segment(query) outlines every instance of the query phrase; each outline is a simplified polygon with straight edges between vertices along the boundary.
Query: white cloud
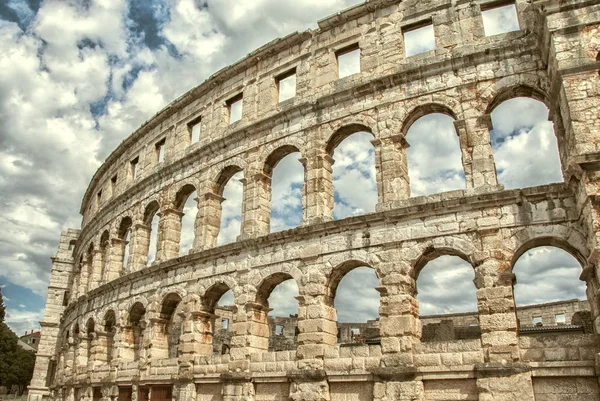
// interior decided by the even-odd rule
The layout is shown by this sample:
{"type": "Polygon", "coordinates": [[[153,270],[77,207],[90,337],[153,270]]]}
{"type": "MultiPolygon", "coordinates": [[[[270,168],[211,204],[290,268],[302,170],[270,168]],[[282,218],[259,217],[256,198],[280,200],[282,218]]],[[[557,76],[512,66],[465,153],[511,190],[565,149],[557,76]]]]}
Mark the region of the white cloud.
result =
{"type": "Polygon", "coordinates": [[[219,245],[234,242],[240,234],[241,224],[241,209],[243,197],[243,183],[240,181],[243,177],[243,172],[239,172],[231,177],[227,183],[223,192],[223,196],[225,199],[222,203],[222,208],[221,225],[217,241],[219,245]]]}
{"type": "Polygon", "coordinates": [[[419,303],[419,315],[427,315],[466,312],[477,312],[476,288],[473,282],[475,276],[473,267],[467,262],[456,256],[449,256],[445,255],[433,260],[426,264],[419,274],[417,281],[417,299],[419,303]]]}
{"type": "Polygon", "coordinates": [[[579,279],[582,269],[581,265],[572,255],[561,249],[553,247],[537,247],[526,252],[517,260],[512,271],[516,275],[517,283],[514,288],[515,303],[520,306],[572,299],[586,299],[585,290],[587,284],[579,279]]]}
{"type": "Polygon", "coordinates": [[[14,309],[7,309],[6,314],[5,323],[19,336],[24,335],[25,331],[40,330],[39,322],[43,319],[44,309],[34,311],[18,310],[14,309]]]}
{"type": "Polygon", "coordinates": [[[377,200],[377,185],[375,175],[375,162],[374,149],[370,142],[373,138],[371,134],[364,132],[359,132],[345,139],[334,151],[333,180],[335,201],[333,212],[335,220],[374,211],[377,200]]]}
{"type": "Polygon", "coordinates": [[[518,14],[517,13],[516,5],[514,4],[515,3],[482,11],[482,16],[485,34],[488,36],[519,30],[518,14]]]}
{"type": "Polygon", "coordinates": [[[444,114],[432,113],[420,118],[412,124],[407,133],[407,140],[410,146],[407,150],[408,170],[410,182],[411,196],[417,196],[426,195],[458,189],[462,189],[466,187],[459,140],[454,127],[452,118],[444,114]]]}
{"type": "Polygon", "coordinates": [[[338,322],[350,322],[359,323],[377,319],[379,315],[380,294],[374,288],[380,285],[379,280],[374,270],[368,267],[357,267],[345,275],[340,282],[337,289],[334,304],[338,317],[338,322]]]}
{"type": "Polygon", "coordinates": [[[180,255],[186,255],[192,247],[195,235],[195,222],[198,210],[197,193],[196,191],[189,195],[184,205],[183,210],[184,215],[182,219],[182,223],[180,245],[180,255]]]}
{"type": "Polygon", "coordinates": [[[275,232],[295,227],[299,225],[302,219],[302,184],[304,180],[304,168],[299,161],[300,153],[293,153],[283,158],[277,165],[273,171],[271,179],[272,200],[271,201],[271,232],[275,232]]]}
{"type": "Polygon", "coordinates": [[[563,181],[562,173],[557,144],[552,123],[547,120],[548,110],[543,103],[529,98],[516,98],[503,102],[491,114],[494,129],[491,133],[494,156],[499,183],[508,188],[520,188],[563,181]]]}
{"type": "Polygon", "coordinates": [[[433,27],[433,23],[419,28],[408,31],[403,34],[404,39],[405,51],[406,56],[408,57],[428,51],[436,49],[434,28],[433,27]]]}
{"type": "Polygon", "coordinates": [[[270,295],[268,300],[269,306],[273,310],[269,312],[269,316],[274,317],[287,317],[293,314],[298,314],[298,301],[294,298],[299,295],[297,283],[292,279],[283,282],[274,288],[270,295]]]}

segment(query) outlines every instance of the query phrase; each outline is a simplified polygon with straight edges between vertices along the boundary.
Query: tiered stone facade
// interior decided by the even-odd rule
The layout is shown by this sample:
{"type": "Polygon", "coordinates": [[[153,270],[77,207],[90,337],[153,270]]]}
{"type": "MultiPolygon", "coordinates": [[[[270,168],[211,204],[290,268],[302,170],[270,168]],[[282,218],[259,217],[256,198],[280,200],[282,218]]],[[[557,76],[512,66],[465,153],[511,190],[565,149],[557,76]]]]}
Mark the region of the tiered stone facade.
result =
{"type": "Polygon", "coordinates": [[[262,47],[173,102],[123,142],[95,174],[82,202],[83,228],[63,233],[53,266],[41,341],[28,399],[81,400],[312,400],[515,400],[598,400],[597,334],[561,334],[546,338],[519,336],[513,296],[513,264],[523,252],[535,246],[554,245],[569,251],[581,262],[595,330],[600,329],[599,291],[600,228],[600,4],[584,0],[516,0],[520,31],[486,37],[480,11],[498,4],[494,1],[406,0],[373,0],[320,21],[318,30],[292,34],[262,47]],[[490,137],[490,113],[500,102],[516,96],[530,96],[547,104],[555,128],[564,175],[564,183],[506,191],[497,183],[490,137]],[[422,266],[437,255],[458,255],[474,266],[481,339],[422,343],[415,281],[422,266]],[[405,135],[411,123],[428,112],[443,112],[453,117],[461,148],[467,188],[430,196],[410,198],[405,135]],[[332,151],[344,138],[361,130],[374,136],[378,201],[375,213],[333,221],[332,151]],[[371,266],[380,278],[380,343],[338,348],[334,292],[344,275],[357,266],[371,266]],[[298,150],[305,169],[302,224],[296,229],[270,234],[271,171],[282,157],[298,150]],[[268,352],[268,297],[275,284],[293,278],[299,287],[298,344],[296,351],[268,352]],[[243,171],[244,193],[241,235],[235,243],[216,247],[224,185],[238,171],[243,171]],[[223,355],[212,354],[214,310],[220,296],[231,289],[236,297],[230,329],[232,347],[223,355]],[[436,35],[436,49],[406,58],[402,31],[431,21],[436,35]],[[179,257],[182,205],[195,190],[199,198],[193,250],[187,256],[179,257]],[[361,52],[361,72],[338,80],[336,52],[357,44],[361,52]],[[296,97],[277,104],[277,78],[292,71],[297,75],[296,97]],[[160,216],[156,261],[146,267],[151,223],[156,212],[160,216]],[[243,96],[243,118],[229,125],[229,103],[243,96]],[[201,124],[201,140],[191,144],[191,130],[201,124]],[[164,162],[158,162],[157,144],[165,144],[164,162]]]}

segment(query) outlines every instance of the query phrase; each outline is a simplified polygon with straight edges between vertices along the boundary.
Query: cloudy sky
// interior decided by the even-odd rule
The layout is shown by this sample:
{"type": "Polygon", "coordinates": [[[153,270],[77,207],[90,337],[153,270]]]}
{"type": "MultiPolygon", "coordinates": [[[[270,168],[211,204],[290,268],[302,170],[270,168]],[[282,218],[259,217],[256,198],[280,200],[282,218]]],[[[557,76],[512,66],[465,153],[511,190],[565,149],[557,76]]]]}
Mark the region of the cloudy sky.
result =
{"type": "MultiPolygon", "coordinates": [[[[274,38],[316,27],[317,20],[360,2],[356,0],[259,0],[248,2],[230,0],[7,0],[0,2],[0,226],[0,284],[8,310],[7,322],[18,333],[37,328],[43,312],[51,265],[50,257],[55,253],[60,230],[80,226],[79,205],[86,187],[98,166],[123,139],[164,106],[217,71],[274,38]]],[[[543,105],[519,100],[499,106],[494,115],[496,164],[507,188],[561,180],[557,167],[555,144],[543,105]],[[514,117],[525,108],[524,117],[514,117]]],[[[437,115],[416,122],[409,132],[412,194],[418,195],[465,187],[457,143],[450,118],[437,115]],[[436,157],[442,158],[440,163],[423,163],[436,157]]],[[[373,211],[377,193],[374,181],[374,155],[369,134],[361,133],[347,139],[336,149],[334,171],[336,219],[373,211]],[[357,181],[364,190],[354,191],[357,181]]],[[[297,226],[301,218],[301,187],[303,172],[296,153],[281,160],[273,174],[273,195],[272,232],[297,226]]],[[[339,290],[340,321],[354,317],[359,320],[376,317],[378,300],[372,289],[378,280],[362,268],[346,278],[339,290]],[[363,300],[356,311],[342,312],[357,291],[363,300]]],[[[233,241],[239,233],[241,189],[240,177],[234,177],[227,186],[223,206],[223,222],[219,243],[233,241]]],[[[550,252],[543,253],[545,264],[541,272],[533,267],[534,254],[527,258],[529,269],[547,277],[554,267],[561,270],[557,280],[565,282],[562,273],[574,267],[550,252]]],[[[274,293],[282,307],[272,313],[294,313],[294,283],[286,283],[274,293]]],[[[186,203],[182,252],[188,251],[193,239],[190,230],[195,204],[186,203]]],[[[430,269],[443,277],[459,277],[454,262],[430,269]]],[[[426,50],[432,43],[426,32],[416,36],[415,52],[426,50]]],[[[503,21],[504,14],[491,20],[492,29],[515,29],[503,21]]],[[[578,292],[557,287],[567,298],[578,292]]],[[[435,303],[421,291],[419,295],[425,304],[435,303]]]]}

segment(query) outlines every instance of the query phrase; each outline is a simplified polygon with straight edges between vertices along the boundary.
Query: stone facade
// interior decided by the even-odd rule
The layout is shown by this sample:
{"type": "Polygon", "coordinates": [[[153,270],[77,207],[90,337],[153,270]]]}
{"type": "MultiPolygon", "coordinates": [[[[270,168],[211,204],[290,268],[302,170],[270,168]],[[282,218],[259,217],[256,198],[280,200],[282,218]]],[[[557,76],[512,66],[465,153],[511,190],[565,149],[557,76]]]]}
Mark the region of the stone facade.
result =
{"type": "Polygon", "coordinates": [[[494,1],[414,0],[372,0],[320,21],[318,29],[275,40],[221,71],[170,104],[118,146],[94,176],[82,202],[82,229],[64,231],[55,257],[34,376],[29,389],[29,400],[278,400],[535,400],[599,400],[598,365],[600,222],[600,4],[584,0],[515,0],[521,30],[486,37],[481,12],[500,3],[494,1]],[[513,292],[513,264],[524,251],[539,245],[559,246],[574,255],[582,264],[594,334],[560,333],[545,337],[519,335],[513,292]],[[490,113],[502,100],[527,95],[547,104],[554,125],[564,175],[563,183],[511,190],[498,185],[490,137],[490,113]],[[440,255],[458,255],[474,267],[480,338],[423,343],[415,281],[424,263],[440,255]],[[423,197],[410,197],[405,136],[411,123],[428,112],[446,113],[456,121],[467,188],[423,197]],[[333,221],[332,151],[345,137],[359,131],[373,134],[379,202],[375,213],[333,221]],[[372,266],[380,279],[379,343],[339,347],[334,300],[337,285],[346,273],[358,266],[372,266]],[[271,171],[282,157],[299,150],[305,171],[302,224],[297,228],[270,235],[271,171]],[[298,339],[296,349],[269,353],[268,296],[275,285],[293,278],[299,287],[298,339]],[[241,234],[235,243],[216,247],[225,182],[242,170],[244,187],[241,234]],[[220,297],[230,289],[236,298],[229,323],[230,349],[222,355],[213,355],[215,308],[220,297]],[[199,195],[194,244],[189,254],[179,257],[182,206],[193,191],[199,195]],[[404,31],[432,22],[437,48],[411,57],[405,56],[404,31]],[[359,47],[361,72],[338,80],[336,55],[350,46],[359,47]],[[277,104],[278,78],[294,71],[297,78],[296,97],[277,104]],[[147,267],[151,220],[160,215],[156,260],[147,267]],[[229,125],[229,104],[242,98],[242,119],[229,125]],[[191,132],[200,124],[201,139],[193,144],[191,132]],[[164,161],[159,161],[157,150],[164,145],[164,161]]]}

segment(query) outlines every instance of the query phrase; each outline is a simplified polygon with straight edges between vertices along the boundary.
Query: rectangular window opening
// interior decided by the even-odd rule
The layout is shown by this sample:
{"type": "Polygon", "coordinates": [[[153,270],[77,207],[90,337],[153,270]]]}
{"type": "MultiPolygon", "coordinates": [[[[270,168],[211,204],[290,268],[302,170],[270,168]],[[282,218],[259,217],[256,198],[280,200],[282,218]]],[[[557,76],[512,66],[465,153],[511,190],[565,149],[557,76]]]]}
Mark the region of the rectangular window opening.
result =
{"type": "Polygon", "coordinates": [[[229,324],[229,319],[224,319],[226,318],[222,319],[222,329],[224,330],[228,330],[229,324]]]}
{"type": "Polygon", "coordinates": [[[156,143],[155,145],[155,149],[156,159],[158,163],[160,163],[164,161],[165,144],[166,140],[162,138],[162,140],[156,143]]]}
{"type": "Polygon", "coordinates": [[[275,328],[275,334],[279,336],[282,335],[283,335],[283,326],[281,325],[276,325],[275,328]]]}
{"type": "Polygon", "coordinates": [[[188,124],[188,128],[190,135],[190,143],[193,144],[199,141],[200,140],[201,130],[201,119],[199,118],[195,120],[188,124]]]}
{"type": "Polygon", "coordinates": [[[564,313],[560,313],[555,315],[555,320],[556,324],[566,324],[566,317],[564,313]]]}
{"type": "Polygon", "coordinates": [[[538,325],[542,325],[542,317],[540,316],[533,316],[532,320],[532,324],[538,326],[538,325]]]}
{"type": "Polygon", "coordinates": [[[229,124],[232,124],[242,119],[243,105],[243,94],[240,94],[232,98],[227,102],[227,106],[229,113],[229,124]]]}
{"type": "Polygon", "coordinates": [[[520,30],[516,5],[515,3],[505,3],[497,4],[497,3],[486,8],[482,8],[482,16],[485,35],[490,36],[520,30]]]}
{"type": "Polygon", "coordinates": [[[338,68],[338,78],[342,78],[359,73],[361,72],[360,65],[360,49],[358,44],[354,44],[336,52],[336,56],[338,68]]]}
{"type": "Polygon", "coordinates": [[[351,328],[352,337],[353,336],[361,335],[360,334],[360,328],[351,328]]]}
{"type": "Polygon", "coordinates": [[[402,31],[404,40],[405,52],[406,57],[408,57],[430,51],[436,49],[435,35],[433,23],[429,20],[403,28],[402,31]]]}
{"type": "Polygon", "coordinates": [[[102,200],[102,190],[100,190],[97,194],[97,204],[100,205],[102,200]]]}
{"type": "Polygon", "coordinates": [[[280,103],[284,101],[296,97],[296,70],[294,69],[276,78],[278,94],[278,102],[280,103]]]}
{"type": "Polygon", "coordinates": [[[139,171],[139,157],[137,157],[130,161],[130,174],[132,179],[134,180],[138,177],[139,171]]]}

